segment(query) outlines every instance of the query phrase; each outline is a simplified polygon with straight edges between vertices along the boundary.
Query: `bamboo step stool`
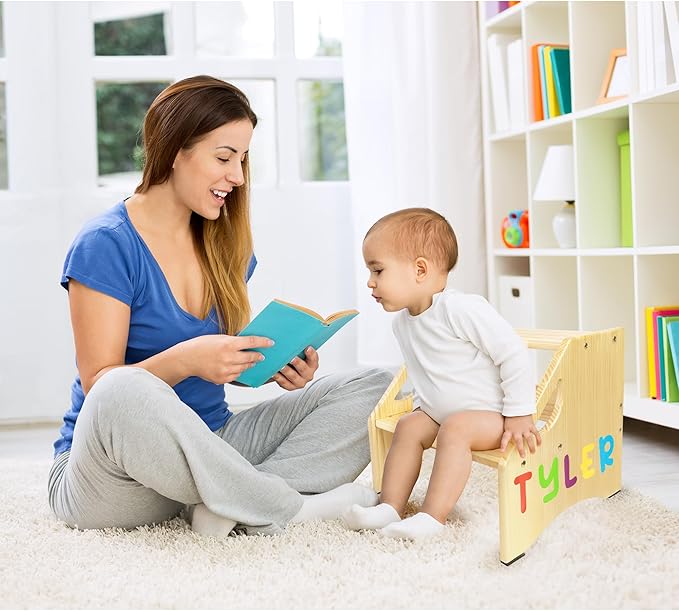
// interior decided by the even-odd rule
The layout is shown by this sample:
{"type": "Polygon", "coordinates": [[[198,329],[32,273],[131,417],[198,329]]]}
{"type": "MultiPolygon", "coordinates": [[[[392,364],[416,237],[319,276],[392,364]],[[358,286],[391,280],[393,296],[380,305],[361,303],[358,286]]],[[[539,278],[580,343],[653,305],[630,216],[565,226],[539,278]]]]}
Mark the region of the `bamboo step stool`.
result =
{"type": "MultiPolygon", "coordinates": [[[[615,328],[594,332],[517,329],[529,348],[555,351],[536,391],[537,422],[543,442],[534,455],[527,451],[523,460],[512,443],[503,455],[499,450],[473,452],[473,460],[497,470],[500,531],[500,561],[506,565],[518,560],[556,516],[579,501],[592,497],[610,497],[621,489],[621,473],[624,371],[623,328],[615,328]]],[[[384,464],[398,420],[413,409],[412,395],[396,398],[408,375],[403,365],[369,418],[368,425],[374,490],[381,491],[384,464]]]]}

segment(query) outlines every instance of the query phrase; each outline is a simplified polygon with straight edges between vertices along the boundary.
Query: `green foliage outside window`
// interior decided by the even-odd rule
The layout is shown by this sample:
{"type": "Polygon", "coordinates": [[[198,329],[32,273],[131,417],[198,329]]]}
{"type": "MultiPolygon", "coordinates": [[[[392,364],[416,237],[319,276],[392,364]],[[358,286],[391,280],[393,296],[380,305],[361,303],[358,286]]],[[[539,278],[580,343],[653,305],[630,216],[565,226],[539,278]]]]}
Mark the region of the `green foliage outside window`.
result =
{"type": "Polygon", "coordinates": [[[323,81],[313,81],[308,84],[306,91],[311,116],[307,117],[309,124],[309,138],[307,144],[307,157],[309,165],[303,170],[305,180],[319,181],[326,180],[348,180],[347,148],[345,126],[343,83],[339,82],[323,81]]]}
{"type": "MultiPolygon", "coordinates": [[[[97,83],[97,122],[98,170],[100,175],[123,172],[141,171],[143,165],[141,139],[141,129],[145,112],[153,100],[169,83],[147,82],[143,83],[97,83]]],[[[94,24],[95,52],[97,56],[118,56],[165,55],[164,15],[160,13],[141,17],[104,22],[94,24]]]]}
{"type": "Polygon", "coordinates": [[[164,32],[164,14],[160,13],[141,17],[94,23],[95,45],[95,55],[100,56],[129,56],[152,55],[161,56],[167,54],[164,32]]]}
{"type": "Polygon", "coordinates": [[[97,111],[99,175],[122,172],[139,171],[143,168],[141,129],[145,112],[155,98],[169,83],[165,82],[146,82],[142,83],[103,83],[97,85],[97,111]]]}

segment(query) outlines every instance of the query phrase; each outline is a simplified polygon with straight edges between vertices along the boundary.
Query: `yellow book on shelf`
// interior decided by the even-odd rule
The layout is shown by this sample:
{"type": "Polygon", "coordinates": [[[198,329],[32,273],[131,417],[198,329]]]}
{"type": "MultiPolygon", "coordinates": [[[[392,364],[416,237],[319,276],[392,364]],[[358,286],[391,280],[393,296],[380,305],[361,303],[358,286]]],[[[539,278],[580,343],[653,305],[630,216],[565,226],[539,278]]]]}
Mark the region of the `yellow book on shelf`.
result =
{"type": "Polygon", "coordinates": [[[555,86],[554,73],[551,56],[552,46],[545,46],[543,49],[543,54],[545,70],[545,77],[547,93],[548,112],[550,118],[551,118],[561,115],[557,99],[557,95],[555,86]]]}
{"type": "Polygon", "coordinates": [[[646,323],[647,345],[648,369],[648,397],[655,399],[661,399],[657,396],[656,373],[656,353],[657,347],[655,341],[653,313],[666,310],[668,314],[673,314],[679,311],[679,305],[677,306],[658,306],[646,307],[646,323]]]}

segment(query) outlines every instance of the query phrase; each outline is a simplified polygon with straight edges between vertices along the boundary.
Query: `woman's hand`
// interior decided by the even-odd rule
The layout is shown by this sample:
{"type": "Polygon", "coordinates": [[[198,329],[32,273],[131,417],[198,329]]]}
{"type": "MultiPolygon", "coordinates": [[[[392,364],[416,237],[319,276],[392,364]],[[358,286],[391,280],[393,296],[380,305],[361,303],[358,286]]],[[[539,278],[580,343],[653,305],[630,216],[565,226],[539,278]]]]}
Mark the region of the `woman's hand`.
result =
{"type": "Polygon", "coordinates": [[[535,426],[532,415],[525,416],[505,417],[504,433],[501,440],[500,450],[504,453],[510,440],[514,442],[514,444],[517,448],[521,458],[525,458],[524,440],[526,442],[531,453],[534,454],[536,450],[536,444],[541,446],[541,438],[539,432],[535,426]]]}
{"type": "Polygon", "coordinates": [[[306,360],[296,357],[279,372],[275,374],[272,378],[280,387],[289,390],[294,390],[303,388],[308,382],[312,380],[319,365],[318,353],[311,347],[307,347],[305,351],[306,360]]]}
{"type": "Polygon", "coordinates": [[[196,376],[216,384],[225,384],[233,381],[244,371],[265,358],[264,356],[253,349],[270,347],[274,343],[268,338],[253,336],[205,335],[188,340],[178,345],[180,352],[180,358],[186,373],[185,377],[196,376]]]}

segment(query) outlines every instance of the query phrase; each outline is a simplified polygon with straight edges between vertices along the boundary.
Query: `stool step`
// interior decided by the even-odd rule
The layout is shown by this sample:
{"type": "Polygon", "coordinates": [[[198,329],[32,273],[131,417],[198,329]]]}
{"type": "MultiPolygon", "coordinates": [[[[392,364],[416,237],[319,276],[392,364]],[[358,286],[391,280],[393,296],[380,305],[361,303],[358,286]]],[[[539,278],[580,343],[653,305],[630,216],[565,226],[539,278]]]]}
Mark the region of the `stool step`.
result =
{"type": "MultiPolygon", "coordinates": [[[[504,463],[506,456],[498,449],[495,450],[472,452],[472,456],[474,461],[492,468],[497,468],[504,463]]],[[[375,420],[375,424],[378,429],[393,433],[399,420],[405,413],[375,420]]],[[[436,440],[432,447],[436,448],[436,440]]]]}

